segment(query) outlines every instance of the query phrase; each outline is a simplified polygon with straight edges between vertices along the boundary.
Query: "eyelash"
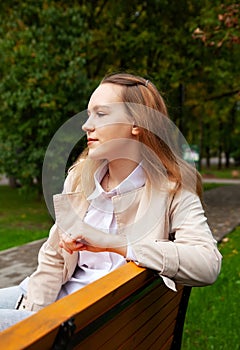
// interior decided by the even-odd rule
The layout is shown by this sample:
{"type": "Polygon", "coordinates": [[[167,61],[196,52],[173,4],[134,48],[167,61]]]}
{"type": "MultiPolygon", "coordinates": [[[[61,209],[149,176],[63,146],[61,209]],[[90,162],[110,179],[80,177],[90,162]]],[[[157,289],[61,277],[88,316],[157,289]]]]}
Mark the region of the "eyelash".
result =
{"type": "Polygon", "coordinates": [[[102,112],[98,112],[95,114],[99,117],[102,117],[106,115],[106,114],[102,112]]]}
{"type": "MultiPolygon", "coordinates": [[[[103,112],[96,112],[95,115],[96,117],[101,118],[105,116],[107,114],[103,112]]],[[[90,118],[91,115],[89,111],[88,113],[88,117],[86,118],[90,118]]]]}

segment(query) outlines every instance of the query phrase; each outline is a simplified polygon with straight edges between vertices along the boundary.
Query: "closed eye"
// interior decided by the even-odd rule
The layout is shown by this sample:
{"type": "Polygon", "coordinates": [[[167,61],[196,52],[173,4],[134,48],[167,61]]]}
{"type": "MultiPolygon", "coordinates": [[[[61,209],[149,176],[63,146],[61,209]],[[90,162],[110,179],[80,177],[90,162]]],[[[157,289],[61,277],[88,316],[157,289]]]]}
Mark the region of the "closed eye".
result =
{"type": "Polygon", "coordinates": [[[102,112],[98,112],[95,114],[99,117],[102,117],[106,115],[106,113],[102,112]]]}
{"type": "Polygon", "coordinates": [[[98,117],[102,117],[110,113],[110,109],[109,106],[101,105],[97,105],[95,106],[91,109],[89,108],[87,112],[88,112],[88,116],[90,117],[92,112],[96,112],[95,113],[94,115],[98,117]]]}
{"type": "MultiPolygon", "coordinates": [[[[102,112],[96,112],[95,116],[96,115],[98,117],[102,117],[106,115],[106,113],[102,112]]],[[[91,116],[91,112],[89,110],[87,112],[89,118],[91,116]]]]}

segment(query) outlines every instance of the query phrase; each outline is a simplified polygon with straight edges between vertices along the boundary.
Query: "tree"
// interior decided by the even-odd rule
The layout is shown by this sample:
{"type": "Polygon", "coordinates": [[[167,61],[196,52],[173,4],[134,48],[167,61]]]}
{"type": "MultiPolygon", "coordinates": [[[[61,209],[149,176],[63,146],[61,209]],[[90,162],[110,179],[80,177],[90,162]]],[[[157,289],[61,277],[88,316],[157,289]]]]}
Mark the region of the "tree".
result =
{"type": "Polygon", "coordinates": [[[1,101],[0,112],[0,148],[1,158],[0,169],[9,176],[13,176],[20,180],[22,185],[32,185],[35,179],[40,184],[42,163],[45,151],[51,137],[62,122],[79,111],[84,107],[89,86],[84,67],[85,61],[85,54],[84,49],[88,34],[84,31],[84,24],[80,7],[77,3],[70,7],[65,6],[64,2],[38,1],[38,7],[32,0],[22,1],[13,1],[11,6],[3,5],[5,10],[1,12],[1,30],[0,55],[1,69],[0,94],[1,101]]]}
{"type": "Polygon", "coordinates": [[[204,124],[208,130],[212,129],[211,134],[215,134],[211,145],[208,139],[204,141],[206,153],[211,147],[213,150],[213,140],[217,145],[217,153],[219,157],[219,169],[222,165],[221,158],[222,152],[225,152],[226,160],[226,166],[229,166],[229,161],[230,155],[239,147],[234,140],[237,129],[239,126],[232,112],[240,97],[239,72],[240,39],[239,30],[239,21],[240,5],[227,1],[223,5],[221,1],[216,1],[213,6],[212,3],[202,8],[200,14],[196,20],[198,23],[193,32],[193,39],[200,41],[202,51],[203,61],[208,63],[204,67],[200,72],[200,77],[205,80],[204,84],[207,88],[208,93],[203,100],[204,103],[211,106],[210,112],[206,116],[204,124]]]}
{"type": "Polygon", "coordinates": [[[61,0],[13,0],[7,3],[3,1],[0,5],[0,103],[0,172],[16,177],[22,185],[30,186],[36,181],[40,184],[43,157],[48,144],[56,130],[70,117],[87,107],[87,101],[90,93],[106,73],[124,70],[140,74],[153,81],[164,94],[172,118],[189,142],[200,145],[202,154],[210,156],[211,152],[216,152],[220,147],[229,154],[234,151],[236,143],[235,138],[228,143],[223,142],[225,130],[232,135],[236,135],[239,126],[237,115],[234,123],[230,122],[232,110],[239,98],[239,54],[238,25],[239,7],[228,2],[222,7],[220,0],[211,3],[204,0],[180,0],[176,3],[165,0],[144,1],[136,0],[129,2],[122,0],[116,2],[105,0],[76,0],[69,2],[61,0]]]}

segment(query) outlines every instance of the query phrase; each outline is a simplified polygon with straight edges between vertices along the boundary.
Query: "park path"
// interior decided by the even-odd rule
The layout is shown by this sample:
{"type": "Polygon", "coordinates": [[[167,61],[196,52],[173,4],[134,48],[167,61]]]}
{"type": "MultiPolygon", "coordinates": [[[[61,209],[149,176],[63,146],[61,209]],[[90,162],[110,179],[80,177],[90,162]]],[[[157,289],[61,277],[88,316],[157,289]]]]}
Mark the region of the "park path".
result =
{"type": "Polygon", "coordinates": [[[235,184],[228,182],[228,185],[220,187],[215,188],[205,192],[204,195],[205,209],[209,224],[212,230],[213,234],[217,241],[221,241],[224,236],[231,232],[234,228],[240,224],[240,181],[239,183],[235,181],[235,184]]]}
{"type": "MultiPolygon", "coordinates": [[[[234,184],[230,184],[207,191],[204,194],[205,208],[210,226],[215,237],[219,241],[221,241],[223,237],[232,231],[236,226],[240,224],[240,184],[236,180],[234,184]]],[[[0,288],[15,285],[21,281],[35,270],[37,263],[37,255],[40,247],[45,240],[41,240],[39,241],[32,242],[19,247],[13,248],[0,252],[0,288]]]]}

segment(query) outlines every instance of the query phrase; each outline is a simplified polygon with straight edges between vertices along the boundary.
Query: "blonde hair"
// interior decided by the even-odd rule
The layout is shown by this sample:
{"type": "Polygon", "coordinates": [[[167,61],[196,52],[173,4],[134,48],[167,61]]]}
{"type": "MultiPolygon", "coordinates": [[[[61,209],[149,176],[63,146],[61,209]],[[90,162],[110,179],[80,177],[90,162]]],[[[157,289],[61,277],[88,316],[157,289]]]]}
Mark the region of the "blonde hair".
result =
{"type": "MultiPolygon", "coordinates": [[[[161,95],[155,85],[151,82],[141,77],[126,73],[119,73],[106,76],[100,84],[110,83],[122,86],[121,93],[121,97],[124,104],[135,125],[139,127],[140,132],[138,141],[143,145],[142,150],[143,163],[144,169],[148,169],[148,177],[155,183],[161,183],[160,179],[164,176],[168,178],[171,182],[175,184],[173,192],[177,192],[180,188],[185,188],[192,192],[196,193],[202,201],[202,186],[201,177],[195,167],[189,164],[182,159],[178,141],[178,136],[181,134],[176,132],[177,128],[173,128],[173,124],[169,119],[166,105],[161,95]]],[[[89,178],[89,174],[93,174],[101,162],[88,159],[86,150],[80,155],[80,160],[87,159],[83,162],[77,161],[78,167],[73,167],[75,176],[77,183],[81,182],[85,189],[85,193],[90,194],[95,184],[89,178]]]]}

